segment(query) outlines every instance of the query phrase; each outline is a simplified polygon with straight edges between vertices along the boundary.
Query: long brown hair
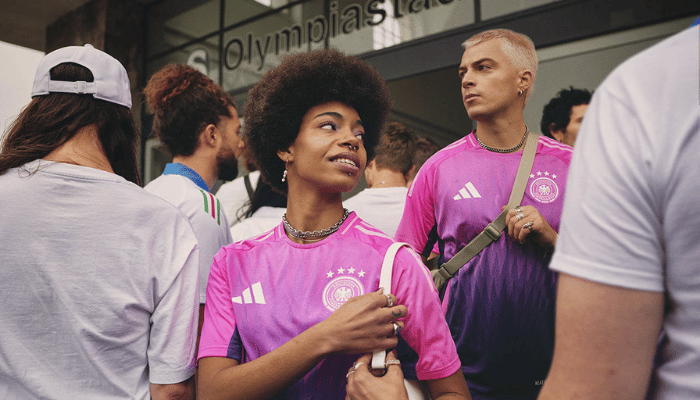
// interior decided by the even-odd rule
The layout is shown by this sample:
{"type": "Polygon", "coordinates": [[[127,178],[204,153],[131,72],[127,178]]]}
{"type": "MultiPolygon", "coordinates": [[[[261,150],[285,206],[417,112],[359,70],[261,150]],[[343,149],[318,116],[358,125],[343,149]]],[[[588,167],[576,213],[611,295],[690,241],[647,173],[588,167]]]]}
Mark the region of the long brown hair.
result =
{"type": "MultiPolygon", "coordinates": [[[[105,154],[115,173],[140,186],[141,180],[137,164],[137,148],[139,137],[130,109],[120,105],[97,99],[88,94],[52,93],[48,95],[34,97],[9,128],[0,153],[0,174],[31,161],[44,157],[70,139],[83,127],[94,125],[96,129],[105,154]]],[[[93,74],[86,68],[73,63],[63,63],[51,69],[51,80],[94,82],[93,74]]]]}

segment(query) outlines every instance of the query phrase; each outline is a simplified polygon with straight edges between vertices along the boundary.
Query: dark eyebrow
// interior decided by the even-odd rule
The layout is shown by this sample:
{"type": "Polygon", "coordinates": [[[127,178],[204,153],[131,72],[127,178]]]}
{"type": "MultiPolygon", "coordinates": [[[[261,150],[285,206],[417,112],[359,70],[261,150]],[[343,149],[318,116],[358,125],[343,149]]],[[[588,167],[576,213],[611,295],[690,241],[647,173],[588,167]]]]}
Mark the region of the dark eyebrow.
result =
{"type": "MultiPolygon", "coordinates": [[[[478,65],[482,63],[487,61],[495,63],[497,63],[496,61],[490,58],[486,57],[483,58],[471,63],[470,65],[478,65]]],[[[460,71],[462,71],[468,69],[468,66],[466,66],[460,65],[458,69],[460,71]]]]}
{"type": "MultiPolygon", "coordinates": [[[[317,115],[316,115],[315,119],[322,116],[327,115],[337,118],[341,120],[345,120],[344,119],[343,115],[337,112],[331,111],[327,111],[329,112],[324,112],[317,115]]],[[[363,123],[362,121],[358,119],[355,123],[357,125],[364,127],[363,123]]]]}
{"type": "Polygon", "coordinates": [[[319,114],[314,118],[317,118],[326,115],[332,116],[339,119],[344,119],[344,117],[339,113],[330,111],[328,112],[324,112],[319,114]]]}
{"type": "Polygon", "coordinates": [[[481,59],[480,59],[471,64],[473,65],[477,65],[487,61],[496,63],[496,61],[490,58],[486,57],[481,59]]]}

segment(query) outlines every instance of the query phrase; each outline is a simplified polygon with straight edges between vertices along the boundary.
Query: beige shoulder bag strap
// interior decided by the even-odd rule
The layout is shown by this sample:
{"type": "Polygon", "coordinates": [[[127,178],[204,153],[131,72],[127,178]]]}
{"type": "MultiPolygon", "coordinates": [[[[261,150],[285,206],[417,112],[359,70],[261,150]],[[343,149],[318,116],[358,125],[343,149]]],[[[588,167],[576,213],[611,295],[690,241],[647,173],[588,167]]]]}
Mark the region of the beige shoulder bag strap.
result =
{"type": "Polygon", "coordinates": [[[485,248],[486,246],[499,239],[506,225],[505,219],[507,211],[518,206],[521,202],[533,164],[539,137],[537,134],[529,133],[523,152],[508,204],[501,214],[481,232],[447,262],[440,266],[439,269],[431,271],[436,288],[440,291],[447,281],[456,274],[458,270],[485,248]]]}

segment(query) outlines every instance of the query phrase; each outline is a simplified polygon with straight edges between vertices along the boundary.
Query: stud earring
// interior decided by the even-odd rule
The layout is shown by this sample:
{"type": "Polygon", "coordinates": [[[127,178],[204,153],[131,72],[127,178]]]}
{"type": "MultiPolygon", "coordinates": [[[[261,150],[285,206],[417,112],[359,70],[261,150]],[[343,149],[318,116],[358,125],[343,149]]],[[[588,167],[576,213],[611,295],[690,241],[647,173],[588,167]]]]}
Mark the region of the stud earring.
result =
{"type": "Polygon", "coordinates": [[[519,90],[518,95],[521,96],[522,96],[524,92],[521,88],[521,90],[519,90]]]}

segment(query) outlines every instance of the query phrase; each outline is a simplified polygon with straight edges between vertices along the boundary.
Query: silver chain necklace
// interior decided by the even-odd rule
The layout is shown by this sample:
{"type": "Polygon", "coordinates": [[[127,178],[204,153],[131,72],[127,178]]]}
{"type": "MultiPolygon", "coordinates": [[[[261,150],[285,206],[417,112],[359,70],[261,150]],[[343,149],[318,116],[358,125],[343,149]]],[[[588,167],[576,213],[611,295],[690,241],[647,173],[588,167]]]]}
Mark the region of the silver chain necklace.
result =
{"type": "Polygon", "coordinates": [[[285,228],[286,231],[293,237],[301,239],[317,238],[329,235],[337,231],[346,219],[350,212],[348,209],[344,209],[344,214],[342,218],[332,226],[328,228],[322,230],[312,231],[301,231],[297,230],[291,226],[286,217],[286,212],[282,217],[285,228]]]}
{"type": "Polygon", "coordinates": [[[474,132],[474,136],[481,147],[485,149],[493,152],[502,153],[510,153],[518,150],[524,143],[529,133],[529,130],[526,124],[526,131],[520,143],[514,147],[507,149],[494,148],[486,145],[479,139],[475,130],[474,132]]]}

